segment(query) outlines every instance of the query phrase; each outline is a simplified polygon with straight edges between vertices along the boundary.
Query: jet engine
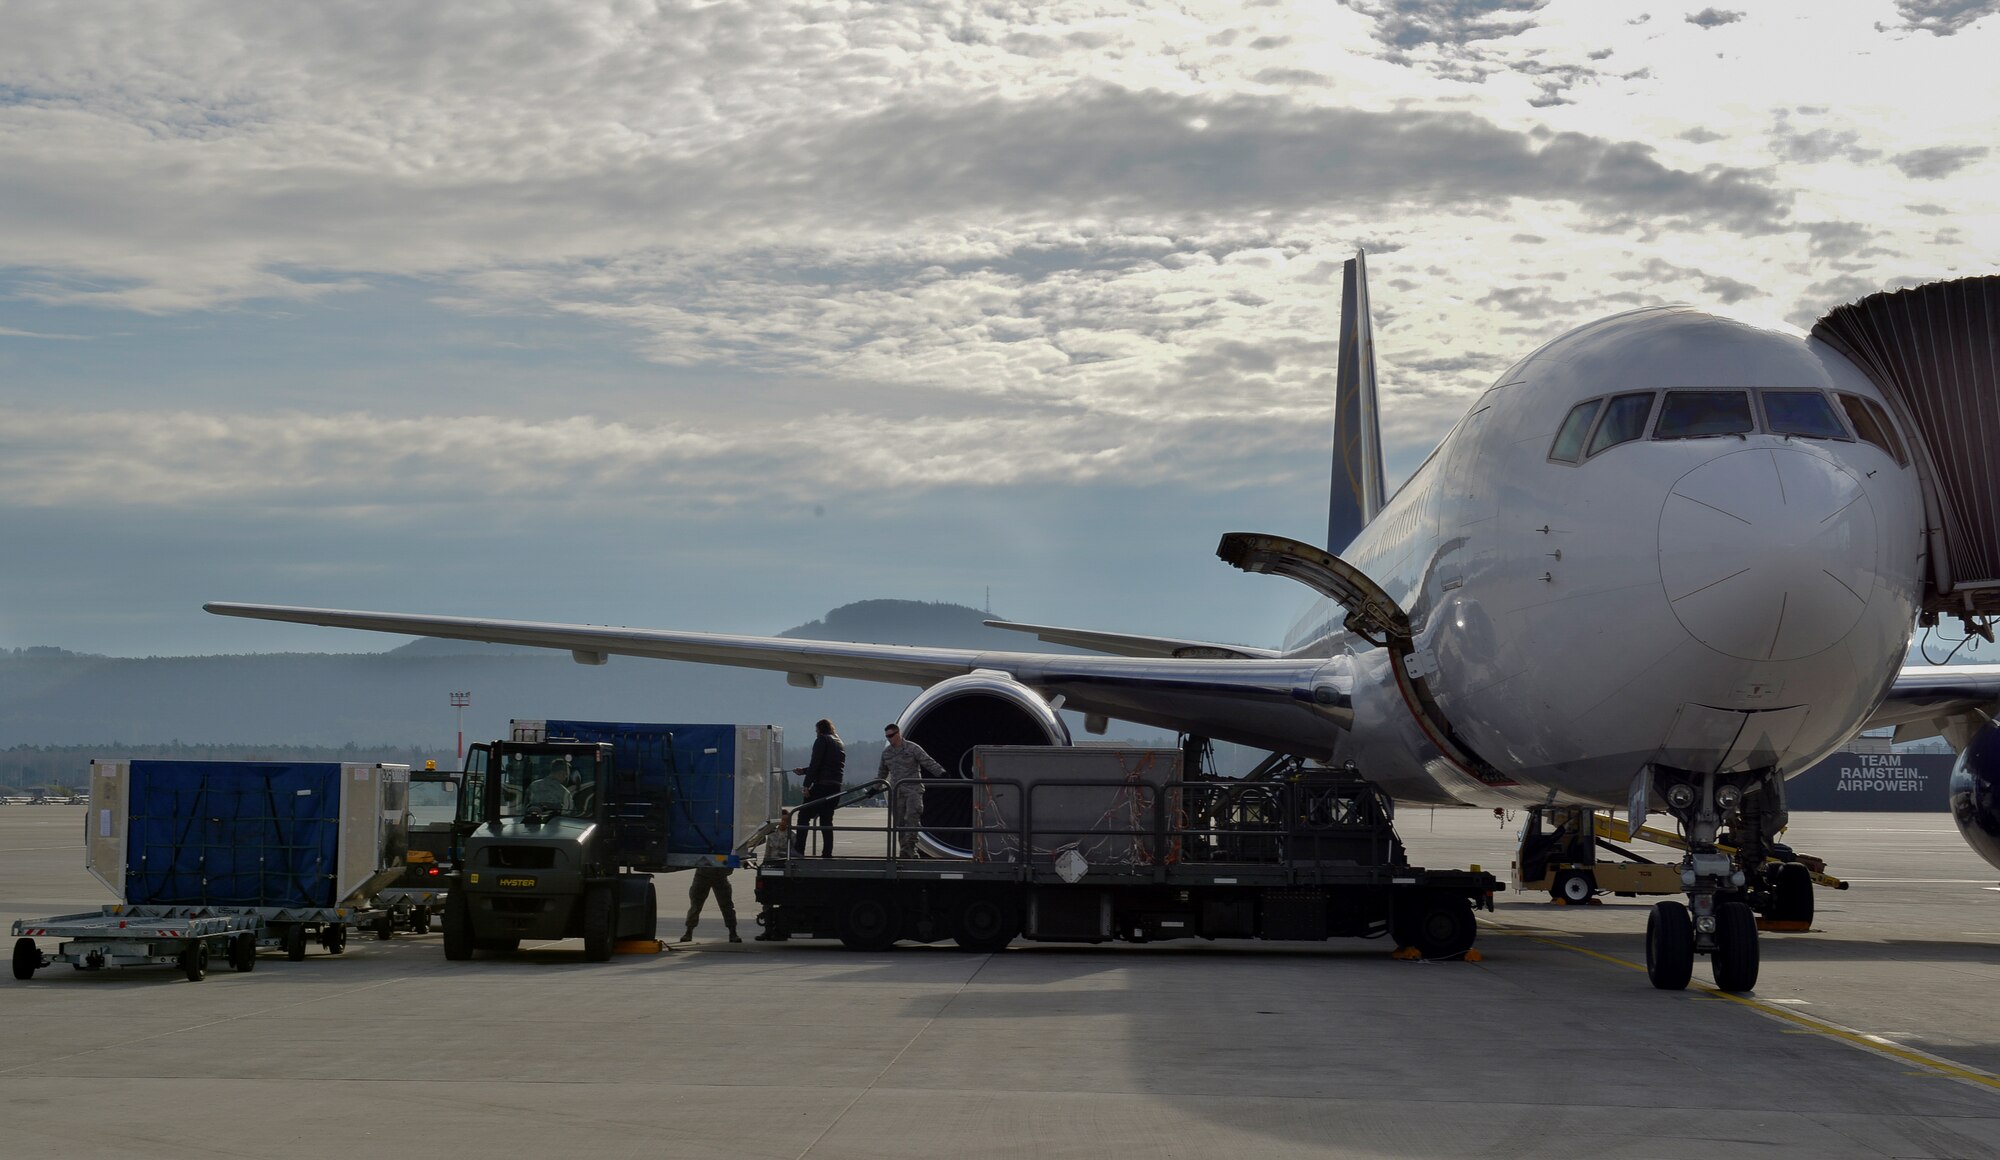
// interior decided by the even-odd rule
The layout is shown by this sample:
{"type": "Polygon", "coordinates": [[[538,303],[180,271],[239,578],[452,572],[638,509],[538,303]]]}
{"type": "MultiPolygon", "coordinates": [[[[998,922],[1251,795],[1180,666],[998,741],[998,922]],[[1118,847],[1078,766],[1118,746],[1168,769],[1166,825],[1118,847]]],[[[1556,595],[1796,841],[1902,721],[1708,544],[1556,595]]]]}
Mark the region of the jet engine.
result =
{"type": "Polygon", "coordinates": [[[2000,723],[1991,723],[1982,727],[1958,756],[1949,784],[1949,804],[1954,821],[1968,845],[1992,866],[2000,867],[2000,723]]]}
{"type": "MultiPolygon", "coordinates": [[[[1070,732],[1058,713],[1039,692],[1001,672],[977,671],[941,682],[922,692],[904,711],[897,722],[904,736],[927,751],[946,771],[946,779],[971,779],[972,749],[979,745],[1070,745],[1070,732]]],[[[970,858],[971,794],[963,790],[942,789],[925,793],[921,845],[931,854],[947,857],[970,858]]]]}

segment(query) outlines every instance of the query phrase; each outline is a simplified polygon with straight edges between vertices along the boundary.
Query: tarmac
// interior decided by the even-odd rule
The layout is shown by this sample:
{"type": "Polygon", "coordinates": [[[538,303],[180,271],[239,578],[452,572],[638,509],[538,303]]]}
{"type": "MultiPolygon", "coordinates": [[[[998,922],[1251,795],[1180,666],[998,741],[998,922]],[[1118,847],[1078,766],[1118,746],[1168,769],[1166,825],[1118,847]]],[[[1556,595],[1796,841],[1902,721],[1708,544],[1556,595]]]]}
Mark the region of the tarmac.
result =
{"type": "MultiPolygon", "coordinates": [[[[1968,851],[1943,815],[1797,814],[1788,840],[1854,883],[1849,892],[1820,891],[1813,932],[1764,935],[1760,986],[1742,998],[1713,992],[1705,962],[1687,992],[1655,992],[1642,974],[1645,899],[1569,908],[1509,893],[1481,921],[1480,962],[1397,962],[1382,941],[1075,946],[1018,943],[997,955],[909,945],[872,955],[821,942],[727,944],[713,904],[688,947],[587,965],[576,942],[532,945],[516,956],[447,964],[436,936],[352,937],[343,956],[265,954],[247,975],[217,964],[200,984],[168,969],[45,970],[28,982],[0,981],[0,1154],[174,1157],[556,1155],[885,1160],[979,1157],[1690,1157],[2000,1157],[2000,874],[1968,851]]],[[[0,920],[46,917],[114,902],[82,867],[83,807],[0,808],[0,920]]],[[[1408,811],[1398,822],[1414,862],[1507,871],[1516,824],[1484,811],[1408,811]]],[[[677,935],[684,876],[662,878],[662,935],[677,935]]],[[[735,875],[745,937],[754,932],[751,875],[735,875]]]]}

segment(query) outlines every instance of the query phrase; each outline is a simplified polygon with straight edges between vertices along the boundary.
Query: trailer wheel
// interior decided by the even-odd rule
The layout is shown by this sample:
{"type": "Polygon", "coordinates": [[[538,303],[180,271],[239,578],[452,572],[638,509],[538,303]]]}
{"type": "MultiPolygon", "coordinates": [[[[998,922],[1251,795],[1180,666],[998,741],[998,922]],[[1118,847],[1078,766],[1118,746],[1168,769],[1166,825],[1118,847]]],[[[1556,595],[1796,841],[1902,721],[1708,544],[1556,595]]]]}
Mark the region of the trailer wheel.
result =
{"type": "Polygon", "coordinates": [[[1731,993],[1748,991],[1754,988],[1759,974],[1760,959],[1755,914],[1745,902],[1732,901],[1722,903],[1717,909],[1716,947],[1711,956],[1711,964],[1717,989],[1731,993]]]}
{"type": "Polygon", "coordinates": [[[417,907],[412,914],[411,927],[414,934],[425,935],[431,931],[431,913],[429,907],[417,907]]]}
{"type": "Polygon", "coordinates": [[[451,961],[469,960],[473,954],[470,908],[463,895],[455,892],[446,901],[442,918],[442,938],[445,957],[451,961]]]}
{"type": "Polygon", "coordinates": [[[1661,901],[1654,906],[1648,920],[1646,939],[1646,966],[1649,979],[1655,988],[1666,990],[1683,990],[1691,979],[1694,955],[1692,926],[1687,907],[1679,901],[1661,901]]]}
{"type": "Polygon", "coordinates": [[[230,942],[229,962],[234,970],[241,973],[246,973],[255,969],[257,957],[257,940],[255,932],[244,932],[235,936],[230,942]]]}
{"type": "Polygon", "coordinates": [[[208,948],[205,941],[197,940],[181,953],[179,964],[188,980],[192,982],[199,982],[206,978],[209,956],[208,948]]]}
{"type": "Polygon", "coordinates": [[[375,925],[375,933],[378,941],[390,941],[394,932],[394,920],[391,914],[385,913],[377,921],[375,925]]]}
{"type": "Polygon", "coordinates": [[[1573,905],[1581,905],[1588,902],[1596,892],[1593,876],[1587,872],[1571,870],[1562,872],[1553,883],[1551,894],[1554,899],[1573,905]]]}
{"type": "Polygon", "coordinates": [[[343,954],[347,939],[345,924],[329,924],[321,930],[320,943],[328,953],[334,955],[343,954]]]}
{"type": "Polygon", "coordinates": [[[583,903],[583,935],[585,960],[592,962],[604,962],[611,958],[615,940],[617,902],[613,888],[599,885],[587,888],[583,903]]]}
{"type": "Polygon", "coordinates": [[[43,964],[42,957],[37,944],[33,938],[23,937],[16,942],[13,952],[12,962],[14,979],[28,981],[43,964]]]}
{"type": "Polygon", "coordinates": [[[1411,926],[1412,944],[1425,959],[1457,959],[1470,949],[1476,939],[1477,929],[1469,901],[1461,897],[1439,894],[1426,899],[1422,904],[1423,909],[1411,926]]]}
{"type": "Polygon", "coordinates": [[[307,935],[303,924],[292,924],[286,928],[284,936],[284,946],[288,960],[294,962],[303,961],[306,953],[307,935]]]}
{"type": "Polygon", "coordinates": [[[840,941],[851,950],[878,951],[889,949],[897,939],[894,915],[886,902],[880,898],[864,895],[853,900],[840,910],[836,923],[836,934],[840,941]]]}
{"type": "Polygon", "coordinates": [[[961,949],[977,953],[993,953],[1005,949],[1019,933],[1018,913],[1013,908],[990,898],[975,898],[967,903],[958,916],[958,930],[954,940],[961,949]]]}

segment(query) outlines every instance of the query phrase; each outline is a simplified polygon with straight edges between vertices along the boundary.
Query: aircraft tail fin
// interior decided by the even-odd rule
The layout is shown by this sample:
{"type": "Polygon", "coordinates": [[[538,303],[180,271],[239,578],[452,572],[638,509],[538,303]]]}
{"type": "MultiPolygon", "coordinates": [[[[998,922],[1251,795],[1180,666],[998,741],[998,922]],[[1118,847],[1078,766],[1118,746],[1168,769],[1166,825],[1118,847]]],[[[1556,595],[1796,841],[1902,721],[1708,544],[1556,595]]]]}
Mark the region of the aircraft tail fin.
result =
{"type": "Polygon", "coordinates": [[[1365,254],[1359,251],[1345,263],[1336,391],[1336,403],[1327,549],[1336,554],[1343,550],[1380,510],[1386,498],[1375,379],[1375,353],[1366,282],[1365,254]]]}

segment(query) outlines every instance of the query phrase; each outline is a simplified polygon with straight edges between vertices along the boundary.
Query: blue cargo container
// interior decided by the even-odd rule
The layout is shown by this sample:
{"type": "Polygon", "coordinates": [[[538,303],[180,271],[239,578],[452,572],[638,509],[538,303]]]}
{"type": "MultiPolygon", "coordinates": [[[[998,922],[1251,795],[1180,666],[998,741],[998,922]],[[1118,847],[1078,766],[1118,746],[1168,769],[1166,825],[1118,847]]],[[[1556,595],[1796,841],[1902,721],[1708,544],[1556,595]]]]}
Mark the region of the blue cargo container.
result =
{"type": "Polygon", "coordinates": [[[513,722],[512,735],[516,741],[570,740],[613,745],[615,784],[608,799],[617,830],[621,863],[637,868],[669,869],[703,865],[741,865],[737,847],[779,809],[783,784],[782,728],[775,726],[699,723],[637,723],[552,719],[513,722]]]}
{"type": "Polygon", "coordinates": [[[86,851],[86,867],[129,905],[148,907],[197,907],[305,910],[355,906],[400,871],[406,842],[407,767],[351,763],[132,760],[93,762],[91,820],[86,851]]]}

